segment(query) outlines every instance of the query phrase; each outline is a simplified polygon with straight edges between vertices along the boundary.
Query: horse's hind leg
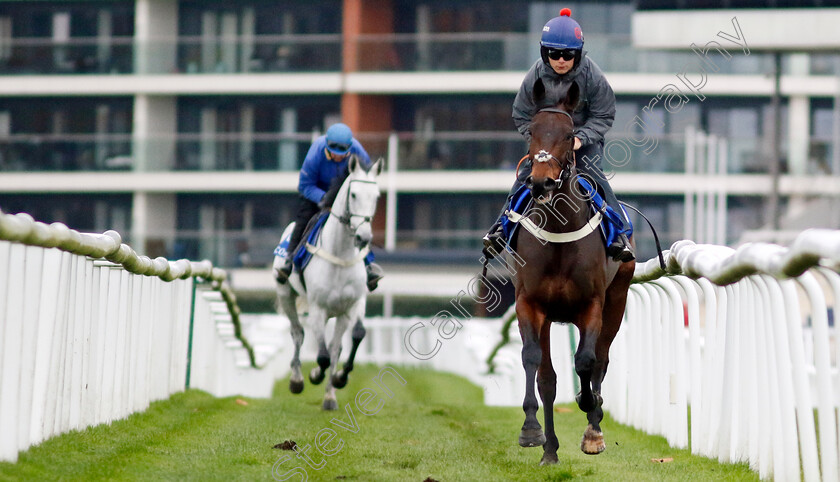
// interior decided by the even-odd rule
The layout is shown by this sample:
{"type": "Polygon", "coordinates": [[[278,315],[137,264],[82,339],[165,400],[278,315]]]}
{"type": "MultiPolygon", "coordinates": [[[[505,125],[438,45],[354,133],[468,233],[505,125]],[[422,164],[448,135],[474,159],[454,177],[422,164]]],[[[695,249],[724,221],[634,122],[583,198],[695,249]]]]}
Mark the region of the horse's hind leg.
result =
{"type": "Polygon", "coordinates": [[[523,302],[518,301],[516,307],[520,333],[523,342],[523,346],[521,355],[526,377],[526,390],[523,407],[526,417],[519,436],[519,444],[524,447],[530,447],[541,446],[547,441],[536,416],[539,404],[535,394],[535,378],[538,367],[541,363],[542,355],[539,340],[540,327],[544,321],[544,315],[537,313],[523,302]]]}
{"type": "Polygon", "coordinates": [[[554,430],[553,413],[553,406],[556,394],[556,374],[554,370],[550,355],[550,333],[551,323],[547,322],[543,324],[542,331],[540,338],[541,356],[541,361],[537,376],[538,389],[542,400],[544,413],[545,433],[544,453],[540,463],[542,465],[554,464],[558,462],[557,451],[559,444],[554,430]]]}
{"type": "Polygon", "coordinates": [[[337,371],[333,378],[332,382],[334,387],[340,389],[346,386],[349,374],[353,369],[354,365],[354,361],[358,347],[366,335],[366,331],[361,318],[358,318],[351,332],[352,345],[348,359],[341,370],[337,371]]]}
{"type": "Polygon", "coordinates": [[[283,311],[287,316],[290,321],[290,330],[294,345],[294,352],[290,366],[291,372],[289,387],[290,391],[295,394],[301,393],[304,388],[304,382],[301,370],[300,351],[304,337],[304,330],[297,313],[295,300],[295,296],[289,293],[280,297],[280,304],[283,311]]]}

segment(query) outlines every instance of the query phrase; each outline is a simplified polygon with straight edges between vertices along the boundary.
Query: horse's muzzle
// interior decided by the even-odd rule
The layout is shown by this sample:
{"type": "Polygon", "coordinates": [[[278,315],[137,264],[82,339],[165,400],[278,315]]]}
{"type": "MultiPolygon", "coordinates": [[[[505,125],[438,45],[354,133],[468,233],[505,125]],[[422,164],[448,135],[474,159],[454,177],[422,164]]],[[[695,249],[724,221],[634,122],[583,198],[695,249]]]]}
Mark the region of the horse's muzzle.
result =
{"type": "Polygon", "coordinates": [[[525,181],[525,186],[531,191],[534,198],[538,200],[543,198],[550,197],[550,193],[558,188],[558,182],[554,179],[546,177],[535,181],[531,175],[525,181]]]}
{"type": "Polygon", "coordinates": [[[354,246],[360,249],[363,249],[369,245],[372,239],[364,237],[360,235],[355,235],[354,238],[354,246]]]}

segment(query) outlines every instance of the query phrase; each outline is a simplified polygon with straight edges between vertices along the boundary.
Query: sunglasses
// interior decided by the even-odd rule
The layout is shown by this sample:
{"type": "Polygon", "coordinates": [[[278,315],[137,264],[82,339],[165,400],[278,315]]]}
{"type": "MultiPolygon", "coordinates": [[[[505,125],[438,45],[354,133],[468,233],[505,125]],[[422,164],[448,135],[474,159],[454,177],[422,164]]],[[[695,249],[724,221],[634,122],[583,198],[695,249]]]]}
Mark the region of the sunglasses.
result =
{"type": "Polygon", "coordinates": [[[576,50],[570,49],[548,49],[547,54],[550,59],[556,61],[562,58],[564,61],[569,61],[575,58],[576,54],[576,50]]]}
{"type": "Polygon", "coordinates": [[[349,150],[350,146],[349,144],[344,144],[332,142],[330,142],[327,146],[331,151],[342,152],[349,150]]]}

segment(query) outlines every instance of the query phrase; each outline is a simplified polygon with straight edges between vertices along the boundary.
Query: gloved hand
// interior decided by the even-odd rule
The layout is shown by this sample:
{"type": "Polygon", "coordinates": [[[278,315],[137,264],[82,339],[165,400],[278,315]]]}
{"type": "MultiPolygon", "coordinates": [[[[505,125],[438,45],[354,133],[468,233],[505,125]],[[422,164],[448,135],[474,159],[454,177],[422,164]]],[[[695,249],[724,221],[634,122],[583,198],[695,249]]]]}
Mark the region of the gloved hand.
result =
{"type": "Polygon", "coordinates": [[[317,205],[320,211],[326,209],[326,196],[322,196],[320,200],[317,205]]]}

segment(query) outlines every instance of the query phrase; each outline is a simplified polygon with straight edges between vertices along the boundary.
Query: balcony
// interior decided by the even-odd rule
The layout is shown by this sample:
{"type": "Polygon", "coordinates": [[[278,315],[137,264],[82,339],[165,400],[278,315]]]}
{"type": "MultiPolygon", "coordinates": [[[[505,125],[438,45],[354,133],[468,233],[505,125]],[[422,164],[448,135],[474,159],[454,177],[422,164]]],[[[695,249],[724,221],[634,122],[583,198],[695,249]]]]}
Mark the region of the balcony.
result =
{"type": "MultiPolygon", "coordinates": [[[[129,134],[92,133],[88,134],[41,134],[29,133],[0,136],[0,170],[9,172],[36,171],[130,171],[153,172],[196,171],[295,172],[299,169],[304,157],[317,133],[216,132],[210,133],[185,133],[139,139],[129,134]]],[[[450,131],[446,132],[403,132],[395,134],[397,159],[401,171],[439,171],[443,170],[474,171],[513,170],[526,151],[525,141],[516,131],[450,131]]],[[[682,134],[667,134],[656,137],[656,148],[645,152],[645,146],[635,146],[631,138],[623,135],[608,135],[608,150],[602,165],[605,171],[628,172],[678,173],[685,172],[685,140],[682,134]]],[[[730,174],[753,174],[770,172],[760,138],[736,138],[727,140],[728,170],[730,174]]],[[[812,173],[826,172],[832,158],[830,141],[813,139],[807,172],[812,173]]],[[[387,156],[390,133],[361,133],[356,136],[373,158],[387,156]]]]}
{"type": "MultiPolygon", "coordinates": [[[[336,34],[243,35],[207,37],[199,36],[183,36],[139,42],[132,37],[73,37],[59,41],[45,37],[13,38],[4,40],[0,46],[0,75],[121,74],[210,74],[329,72],[341,72],[343,67],[342,35],[336,34]]],[[[529,33],[427,33],[362,34],[356,38],[355,70],[362,72],[411,72],[526,71],[538,57],[538,35],[529,33]]],[[[606,72],[627,73],[678,73],[685,67],[692,69],[699,65],[697,55],[689,53],[635,50],[628,35],[593,35],[586,38],[586,51],[606,72]]],[[[772,59],[765,54],[754,53],[735,62],[715,58],[722,74],[763,74],[772,71],[772,59]]],[[[828,65],[821,56],[810,65],[815,74],[825,74],[828,65]]]]}

